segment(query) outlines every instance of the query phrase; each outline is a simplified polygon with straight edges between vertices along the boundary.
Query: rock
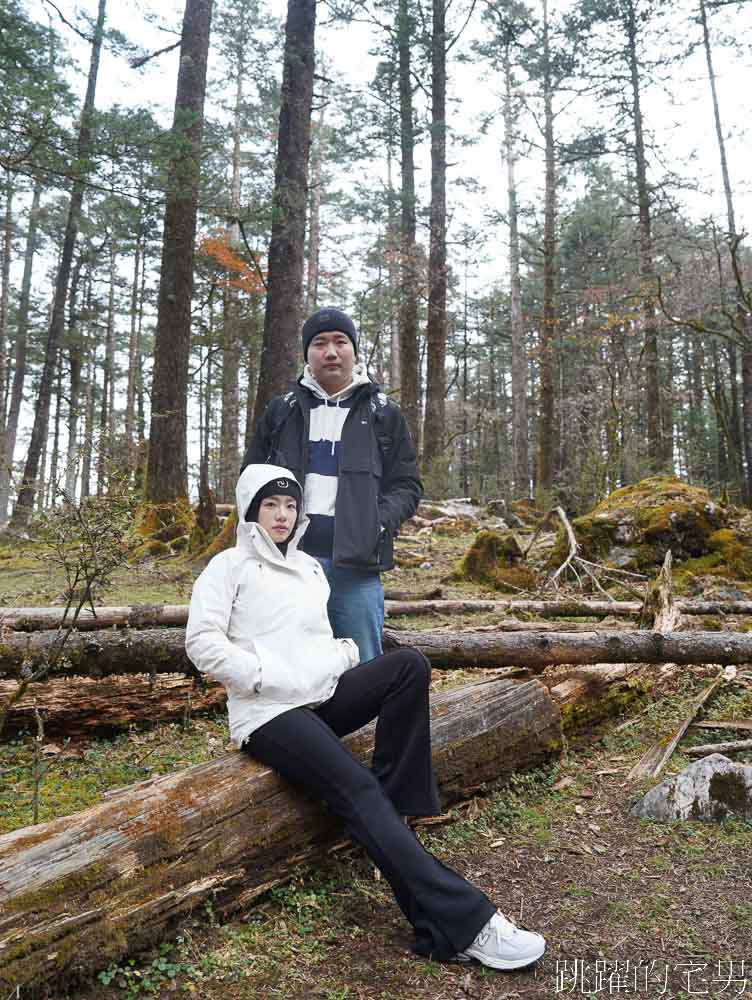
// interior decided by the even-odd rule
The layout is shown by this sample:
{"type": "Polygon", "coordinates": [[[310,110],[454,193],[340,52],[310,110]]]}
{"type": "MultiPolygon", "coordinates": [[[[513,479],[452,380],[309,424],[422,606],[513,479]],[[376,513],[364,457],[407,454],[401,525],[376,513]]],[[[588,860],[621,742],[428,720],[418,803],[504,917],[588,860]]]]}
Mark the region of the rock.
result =
{"type": "Polygon", "coordinates": [[[744,819],[752,819],[752,766],[734,763],[723,755],[714,753],[690,765],[678,775],[668,779],[652,789],[634,805],[631,811],[634,816],[664,821],[683,819],[718,820],[733,816],[744,819]]]}
{"type": "MultiPolygon", "coordinates": [[[[616,490],[589,512],[571,520],[582,558],[652,576],[670,549],[674,558],[674,581],[677,593],[694,592],[698,576],[726,580],[752,580],[752,536],[749,523],[739,509],[718,504],[703,487],[689,485],[670,476],[652,476],[616,490]]],[[[568,555],[569,541],[564,531],[560,530],[548,563],[549,570],[558,567],[568,555]]]]}

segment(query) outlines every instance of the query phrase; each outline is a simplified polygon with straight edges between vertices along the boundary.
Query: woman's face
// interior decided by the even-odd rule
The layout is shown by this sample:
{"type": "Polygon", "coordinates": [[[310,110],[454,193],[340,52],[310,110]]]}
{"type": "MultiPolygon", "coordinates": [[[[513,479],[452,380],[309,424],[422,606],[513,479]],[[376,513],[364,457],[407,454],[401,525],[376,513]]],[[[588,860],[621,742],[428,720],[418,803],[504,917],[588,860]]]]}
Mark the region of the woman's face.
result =
{"type": "Polygon", "coordinates": [[[268,533],[275,543],[285,542],[291,533],[297,519],[297,504],[294,498],[288,495],[274,495],[264,499],[260,504],[258,516],[258,522],[268,533]]]}

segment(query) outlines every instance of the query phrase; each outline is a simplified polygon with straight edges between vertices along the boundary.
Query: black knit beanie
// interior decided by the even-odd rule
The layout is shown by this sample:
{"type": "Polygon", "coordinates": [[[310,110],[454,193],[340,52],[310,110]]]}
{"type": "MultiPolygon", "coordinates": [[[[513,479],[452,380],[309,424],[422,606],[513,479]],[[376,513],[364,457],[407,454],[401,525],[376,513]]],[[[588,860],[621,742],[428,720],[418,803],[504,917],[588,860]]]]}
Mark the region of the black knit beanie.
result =
{"type": "Polygon", "coordinates": [[[300,517],[302,496],[300,487],[295,480],[286,477],[271,480],[257,491],[247,509],[244,520],[248,522],[258,521],[258,515],[261,503],[266,498],[277,495],[285,495],[290,496],[296,501],[298,510],[298,518],[300,517]]]}
{"type": "Polygon", "coordinates": [[[334,307],[323,307],[311,315],[306,321],[302,329],[302,340],[304,359],[307,360],[307,353],[311,340],[320,332],[335,331],[344,333],[352,342],[356,357],[358,352],[358,334],[355,324],[349,315],[334,307]]]}

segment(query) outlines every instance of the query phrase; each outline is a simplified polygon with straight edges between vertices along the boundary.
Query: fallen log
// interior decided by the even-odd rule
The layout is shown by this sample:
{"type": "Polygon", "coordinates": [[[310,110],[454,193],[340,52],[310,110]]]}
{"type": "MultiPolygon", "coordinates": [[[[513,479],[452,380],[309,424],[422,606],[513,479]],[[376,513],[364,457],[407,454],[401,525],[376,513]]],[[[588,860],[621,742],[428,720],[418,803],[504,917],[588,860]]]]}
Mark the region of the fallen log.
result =
{"type": "MultiPolygon", "coordinates": [[[[136,723],[173,721],[222,709],[226,703],[226,694],[221,686],[208,680],[202,685],[182,675],[164,674],[153,679],[145,674],[131,676],[115,676],[99,680],[77,677],[53,680],[36,686],[11,708],[5,722],[5,735],[12,736],[24,730],[36,731],[35,710],[41,715],[47,736],[105,736],[136,723]]],[[[16,687],[16,682],[0,682],[0,704],[9,699],[16,687]]]]}
{"type": "Polygon", "coordinates": [[[695,632],[690,633],[653,631],[568,633],[564,632],[531,633],[408,631],[385,630],[384,647],[417,646],[429,659],[435,668],[518,666],[536,670],[552,664],[653,663],[701,664],[705,663],[736,664],[752,661],[752,636],[747,633],[695,632]]]}
{"type": "MultiPolygon", "coordinates": [[[[300,861],[308,863],[321,856],[339,827],[320,807],[289,788],[273,772],[238,752],[215,761],[125,788],[98,805],[75,815],[0,836],[0,997],[20,988],[25,1000],[41,996],[53,986],[85,978],[124,955],[152,945],[171,932],[189,912],[209,900],[221,916],[246,907],[300,861]]],[[[432,697],[432,730],[434,761],[444,801],[448,804],[522,769],[538,765],[561,750],[561,720],[558,707],[540,682],[497,680],[455,689],[432,697]]],[[[361,757],[369,756],[373,743],[373,725],[351,736],[349,746],[361,757]]]]}
{"type": "MultiPolygon", "coordinates": [[[[431,614],[476,613],[512,614],[529,613],[545,618],[568,617],[639,617],[643,604],[637,601],[595,601],[573,600],[540,601],[528,600],[433,600],[433,596],[440,597],[441,587],[412,596],[402,591],[385,590],[385,611],[388,617],[431,614]]],[[[75,625],[78,630],[97,630],[115,626],[139,628],[185,626],[188,614],[188,605],[147,605],[96,607],[94,616],[90,610],[82,611],[75,625]]],[[[58,628],[62,622],[62,607],[36,608],[7,608],[0,612],[0,627],[17,631],[34,631],[58,628]]],[[[725,602],[675,601],[676,609],[684,615],[752,615],[752,601],[725,602]]]]}
{"type": "MultiPolygon", "coordinates": [[[[96,607],[93,614],[91,609],[82,609],[75,623],[75,629],[88,631],[113,627],[147,628],[152,627],[179,627],[187,625],[188,605],[171,605],[145,604],[128,606],[96,607]]],[[[62,625],[63,608],[54,607],[40,608],[29,607],[0,610],[0,629],[4,628],[30,632],[57,628],[62,625]]]]}
{"type": "MultiPolygon", "coordinates": [[[[752,634],[723,632],[599,631],[511,632],[495,631],[384,631],[384,649],[417,646],[429,659],[433,667],[440,669],[516,666],[538,671],[549,665],[613,663],[740,664],[752,662],[752,634]]],[[[192,677],[196,672],[184,652],[184,630],[179,628],[129,629],[72,633],[65,647],[65,659],[46,676],[84,676],[99,678],[119,674],[189,673],[192,677]]],[[[38,669],[54,640],[54,631],[31,633],[7,632],[0,642],[0,679],[18,680],[26,669],[38,669]]]]}

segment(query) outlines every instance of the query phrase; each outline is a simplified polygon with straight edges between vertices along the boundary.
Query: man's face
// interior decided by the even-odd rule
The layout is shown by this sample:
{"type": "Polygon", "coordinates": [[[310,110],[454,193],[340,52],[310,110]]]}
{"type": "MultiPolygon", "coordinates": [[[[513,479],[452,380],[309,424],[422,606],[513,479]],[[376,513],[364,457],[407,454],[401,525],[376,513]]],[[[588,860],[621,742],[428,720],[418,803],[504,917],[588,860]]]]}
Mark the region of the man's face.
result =
{"type": "Polygon", "coordinates": [[[355,359],[355,351],[351,340],[347,335],[339,331],[325,331],[317,334],[310,342],[307,353],[307,361],[314,377],[321,387],[330,395],[351,384],[355,359]]]}

